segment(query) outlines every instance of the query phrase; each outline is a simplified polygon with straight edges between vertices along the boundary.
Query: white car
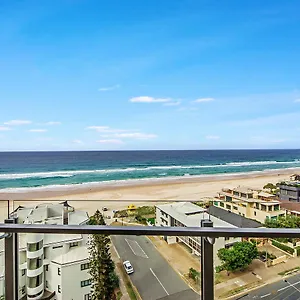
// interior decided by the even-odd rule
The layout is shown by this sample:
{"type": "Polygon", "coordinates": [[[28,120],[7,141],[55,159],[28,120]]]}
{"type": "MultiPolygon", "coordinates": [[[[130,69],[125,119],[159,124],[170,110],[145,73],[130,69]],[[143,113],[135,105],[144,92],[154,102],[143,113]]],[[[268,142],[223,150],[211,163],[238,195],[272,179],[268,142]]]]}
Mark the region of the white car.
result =
{"type": "Polygon", "coordinates": [[[134,270],[130,262],[129,261],[125,261],[124,260],[123,265],[127,274],[130,274],[134,273],[134,270]]]}

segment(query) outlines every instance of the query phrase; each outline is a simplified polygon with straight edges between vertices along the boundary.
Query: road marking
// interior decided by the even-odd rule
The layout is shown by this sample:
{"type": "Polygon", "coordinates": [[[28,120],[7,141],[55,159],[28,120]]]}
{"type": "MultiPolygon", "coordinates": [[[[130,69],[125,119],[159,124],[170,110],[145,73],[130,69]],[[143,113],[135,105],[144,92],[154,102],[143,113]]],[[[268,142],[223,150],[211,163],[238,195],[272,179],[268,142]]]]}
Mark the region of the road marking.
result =
{"type": "Polygon", "coordinates": [[[271,293],[267,293],[269,294],[266,294],[260,297],[263,298],[271,295],[271,293]]]}
{"type": "Polygon", "coordinates": [[[163,285],[157,276],[152,269],[151,267],[150,270],[153,275],[157,280],[160,284],[168,296],[169,296],[169,293],[168,292],[163,285]]]}
{"type": "Polygon", "coordinates": [[[125,240],[127,243],[129,247],[132,251],[134,254],[134,255],[138,256],[137,255],[130,244],[126,238],[125,240]]]}
{"type": "Polygon", "coordinates": [[[137,245],[141,250],[147,259],[148,258],[149,258],[145,252],[136,240],[135,242],[137,245]]]}
{"type": "Polygon", "coordinates": [[[114,250],[116,253],[119,259],[120,259],[120,256],[115,246],[113,245],[114,250]]]}
{"type": "MultiPolygon", "coordinates": [[[[297,282],[292,284],[288,284],[290,285],[284,287],[280,289],[278,289],[279,292],[286,289],[290,287],[294,287],[296,289],[294,286],[295,285],[299,284],[300,282],[300,281],[297,282]]],[[[287,283],[289,283],[288,281],[287,283]]]]}
{"type": "Polygon", "coordinates": [[[294,284],[292,284],[286,280],[285,279],[286,284],[287,282],[289,286],[294,288],[295,289],[299,292],[300,292],[300,290],[293,285],[296,285],[296,283],[294,284]]]}

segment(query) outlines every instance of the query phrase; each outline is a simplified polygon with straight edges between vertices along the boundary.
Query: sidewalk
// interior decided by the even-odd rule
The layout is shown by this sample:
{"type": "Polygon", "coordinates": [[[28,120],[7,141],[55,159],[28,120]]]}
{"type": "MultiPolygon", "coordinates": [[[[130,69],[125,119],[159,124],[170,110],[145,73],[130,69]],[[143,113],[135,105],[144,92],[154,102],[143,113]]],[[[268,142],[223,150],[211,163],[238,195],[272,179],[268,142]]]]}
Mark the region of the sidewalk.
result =
{"type": "Polygon", "coordinates": [[[161,237],[155,236],[149,236],[149,238],[153,244],[163,257],[167,260],[170,265],[195,292],[199,293],[199,289],[192,280],[189,280],[187,276],[190,268],[193,268],[199,272],[200,272],[200,257],[197,257],[188,252],[182,245],[176,243],[168,245],[161,237]]]}
{"type": "MultiPolygon", "coordinates": [[[[280,280],[284,277],[278,274],[278,273],[290,270],[300,265],[300,257],[295,258],[288,258],[286,262],[270,267],[266,268],[265,263],[257,259],[250,265],[247,272],[240,272],[230,273],[228,277],[225,271],[221,272],[218,276],[221,282],[215,285],[215,297],[216,299],[234,289],[239,289],[241,294],[245,290],[258,288],[263,285],[272,283],[280,280]]],[[[176,243],[169,245],[160,237],[155,237],[151,236],[150,239],[154,245],[161,254],[178,273],[187,281],[187,275],[191,267],[200,272],[200,258],[197,257],[188,252],[182,245],[176,243]]]]}
{"type": "MultiPolygon", "coordinates": [[[[122,275],[116,263],[115,266],[115,271],[117,275],[119,278],[120,290],[122,294],[121,300],[130,300],[130,296],[129,296],[126,288],[124,283],[122,275]]],[[[120,261],[115,250],[114,246],[111,246],[111,256],[113,261],[115,262],[120,261]]]]}
{"type": "MultiPolygon", "coordinates": [[[[277,274],[279,273],[290,270],[300,265],[300,258],[299,257],[295,258],[290,258],[284,263],[278,264],[278,265],[266,268],[265,264],[259,260],[255,259],[248,269],[248,272],[238,272],[229,276],[228,275],[228,279],[219,284],[215,285],[215,297],[219,298],[227,292],[229,292],[234,289],[240,288],[242,290],[240,292],[246,291],[247,288],[253,288],[272,283],[283,279],[283,276],[277,274]],[[245,287],[245,289],[242,288],[245,287]]],[[[224,280],[226,272],[222,272],[224,280]]]]}

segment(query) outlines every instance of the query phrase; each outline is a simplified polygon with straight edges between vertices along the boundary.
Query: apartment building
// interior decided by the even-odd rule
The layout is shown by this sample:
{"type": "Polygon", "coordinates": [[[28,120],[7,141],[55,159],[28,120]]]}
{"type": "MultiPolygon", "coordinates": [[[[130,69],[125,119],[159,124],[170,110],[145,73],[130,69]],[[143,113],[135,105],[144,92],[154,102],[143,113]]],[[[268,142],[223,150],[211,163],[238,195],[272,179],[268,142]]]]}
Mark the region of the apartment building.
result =
{"type": "MultiPolygon", "coordinates": [[[[87,237],[79,234],[68,235],[60,234],[19,234],[19,295],[18,299],[48,299],[63,300],[67,299],[80,300],[86,300],[91,299],[91,278],[88,272],[90,267],[88,250],[87,245],[87,237]]],[[[44,204],[31,207],[18,207],[11,215],[17,219],[19,224],[53,224],[60,225],[65,224],[76,225],[85,224],[89,220],[88,213],[81,211],[77,211],[66,202],[59,204],[44,204]]],[[[0,255],[0,269],[4,269],[4,249],[2,240],[0,255]]],[[[0,276],[0,287],[2,287],[4,278],[2,273],[0,276]]]]}
{"type": "Polygon", "coordinates": [[[264,223],[266,219],[275,219],[280,216],[285,216],[286,213],[284,209],[282,209],[280,205],[280,201],[276,200],[276,196],[272,194],[267,193],[263,191],[253,189],[246,187],[242,187],[241,186],[234,188],[225,188],[214,198],[213,205],[220,208],[241,216],[255,220],[261,223],[264,223]]]}
{"type": "MultiPolygon", "coordinates": [[[[213,222],[213,226],[218,227],[228,227],[232,228],[237,227],[220,219],[213,216],[210,216],[206,210],[196,205],[189,202],[175,202],[177,203],[165,204],[156,206],[156,226],[160,226],[195,227],[200,227],[201,221],[203,219],[209,219],[213,222]]],[[[185,244],[191,249],[193,254],[200,256],[201,250],[201,238],[197,237],[169,236],[165,236],[164,239],[170,244],[181,242],[185,244]]],[[[215,266],[220,265],[220,261],[217,255],[218,250],[222,248],[227,248],[231,246],[236,242],[241,241],[241,238],[226,238],[223,237],[216,239],[214,247],[214,262],[215,266]]]]}
{"type": "Polygon", "coordinates": [[[300,202],[300,181],[288,181],[290,182],[285,182],[280,185],[279,188],[280,188],[279,195],[280,200],[284,201],[295,202],[300,202]]]}

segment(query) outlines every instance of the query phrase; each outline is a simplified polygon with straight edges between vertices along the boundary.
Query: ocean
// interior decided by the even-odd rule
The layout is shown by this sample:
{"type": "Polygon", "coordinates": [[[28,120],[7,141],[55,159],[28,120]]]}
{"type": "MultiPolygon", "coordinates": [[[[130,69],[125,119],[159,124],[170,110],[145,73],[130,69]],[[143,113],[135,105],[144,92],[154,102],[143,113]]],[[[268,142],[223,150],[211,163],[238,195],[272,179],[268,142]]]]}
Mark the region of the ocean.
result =
{"type": "Polygon", "coordinates": [[[0,192],[45,188],[50,189],[64,186],[103,184],[111,184],[133,180],[157,180],[163,178],[173,178],[227,174],[232,174],[254,172],[300,167],[300,150],[201,150],[197,151],[103,151],[69,152],[0,152],[0,192]]]}

